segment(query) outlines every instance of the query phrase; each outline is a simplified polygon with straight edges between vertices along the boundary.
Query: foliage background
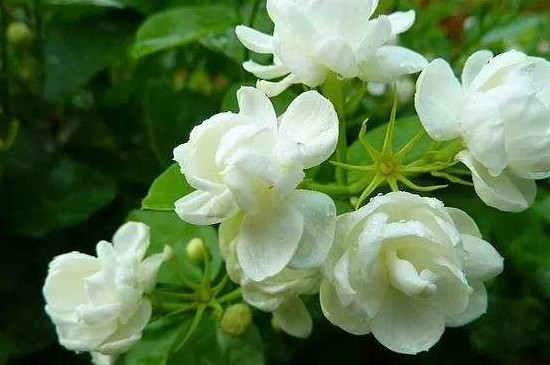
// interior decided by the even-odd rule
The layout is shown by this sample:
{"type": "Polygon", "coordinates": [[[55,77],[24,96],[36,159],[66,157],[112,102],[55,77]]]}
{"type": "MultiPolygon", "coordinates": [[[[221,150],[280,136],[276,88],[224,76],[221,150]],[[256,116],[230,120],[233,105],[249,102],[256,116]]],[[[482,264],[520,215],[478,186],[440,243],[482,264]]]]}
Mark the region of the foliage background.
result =
{"type": "MultiPolygon", "coordinates": [[[[235,108],[234,93],[238,86],[256,81],[239,66],[248,55],[232,33],[234,24],[246,23],[269,32],[271,25],[262,0],[0,0],[2,56],[0,136],[7,136],[9,122],[18,121],[20,127],[12,146],[0,153],[0,364],[87,364],[90,358],[65,351],[57,344],[54,330],[44,313],[41,289],[52,256],[74,250],[92,253],[98,240],[109,238],[132,210],[138,209],[154,178],[171,165],[171,150],[186,139],[192,127],[214,113],[235,108]],[[13,31],[12,23],[25,23],[30,33],[13,31]],[[193,17],[188,7],[203,13],[193,17]],[[146,42],[153,35],[157,42],[146,42]]],[[[437,194],[446,204],[464,209],[477,220],[485,237],[497,246],[506,259],[506,271],[489,285],[490,305],[488,315],[464,328],[447,330],[442,341],[429,352],[415,357],[395,355],[376,342],[372,336],[354,337],[330,325],[322,317],[315,297],[309,300],[316,319],[314,333],[308,341],[296,340],[272,330],[268,315],[255,314],[268,364],[384,364],[479,363],[550,364],[550,183],[542,181],[536,207],[523,214],[504,214],[484,206],[470,188],[451,188],[437,194]]],[[[477,49],[486,48],[499,52],[514,48],[550,59],[550,3],[546,0],[381,0],[380,12],[413,8],[417,11],[417,24],[400,39],[401,43],[430,57],[446,57],[459,71],[467,56],[477,49]]],[[[386,122],[391,104],[389,95],[374,97],[366,94],[355,111],[349,138],[355,138],[360,121],[369,116],[375,125],[386,122]]],[[[281,111],[299,90],[299,86],[276,99],[281,111]]],[[[411,100],[400,103],[400,116],[414,115],[411,100]]],[[[213,233],[197,232],[186,226],[181,237],[213,233]]],[[[358,93],[365,86],[351,83],[350,89],[358,93]]],[[[197,358],[179,363],[206,363],[197,358]]]]}

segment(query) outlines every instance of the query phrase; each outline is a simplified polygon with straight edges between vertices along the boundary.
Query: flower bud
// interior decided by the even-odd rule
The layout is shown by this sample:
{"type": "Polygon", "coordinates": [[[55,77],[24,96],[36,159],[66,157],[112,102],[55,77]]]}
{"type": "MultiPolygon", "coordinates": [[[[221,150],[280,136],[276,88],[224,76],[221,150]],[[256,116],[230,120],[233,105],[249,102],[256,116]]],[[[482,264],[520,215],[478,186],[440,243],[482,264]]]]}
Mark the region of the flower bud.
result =
{"type": "Polygon", "coordinates": [[[32,31],[25,23],[19,22],[13,22],[8,25],[7,34],[8,41],[12,44],[17,45],[28,45],[33,40],[34,36],[32,31]]]}
{"type": "Polygon", "coordinates": [[[227,308],[223,315],[220,325],[221,330],[225,333],[232,336],[239,336],[245,333],[251,324],[252,322],[252,313],[249,306],[243,303],[239,303],[231,306],[227,308]]]}
{"type": "Polygon", "coordinates": [[[195,263],[202,263],[205,258],[206,254],[204,241],[200,238],[196,237],[198,238],[193,238],[187,245],[186,250],[188,257],[195,263]]]}

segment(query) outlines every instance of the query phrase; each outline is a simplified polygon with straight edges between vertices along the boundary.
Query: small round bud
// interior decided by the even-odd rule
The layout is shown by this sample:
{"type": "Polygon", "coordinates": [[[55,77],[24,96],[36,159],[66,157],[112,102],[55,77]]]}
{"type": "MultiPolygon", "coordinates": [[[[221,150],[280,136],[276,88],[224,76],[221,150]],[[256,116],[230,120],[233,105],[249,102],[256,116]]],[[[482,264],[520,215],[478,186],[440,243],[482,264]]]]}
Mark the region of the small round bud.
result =
{"type": "Polygon", "coordinates": [[[249,306],[243,303],[239,303],[231,306],[227,308],[222,317],[220,325],[221,330],[225,333],[232,336],[239,336],[245,333],[251,324],[252,322],[252,314],[251,310],[249,306]]]}
{"type": "Polygon", "coordinates": [[[8,41],[12,44],[17,45],[27,45],[32,42],[33,38],[34,38],[34,34],[30,28],[24,23],[20,22],[13,22],[8,25],[7,34],[8,41]]]}
{"type": "Polygon", "coordinates": [[[187,244],[186,251],[189,258],[195,263],[200,263],[204,261],[206,254],[204,241],[200,238],[194,238],[187,244]]]}

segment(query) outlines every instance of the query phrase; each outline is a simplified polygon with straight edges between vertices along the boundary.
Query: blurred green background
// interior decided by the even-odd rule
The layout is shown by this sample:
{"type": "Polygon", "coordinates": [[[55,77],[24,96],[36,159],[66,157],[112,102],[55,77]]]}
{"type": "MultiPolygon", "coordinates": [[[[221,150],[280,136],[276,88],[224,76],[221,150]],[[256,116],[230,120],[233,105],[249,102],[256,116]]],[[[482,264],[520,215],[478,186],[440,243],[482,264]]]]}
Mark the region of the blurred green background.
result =
{"type": "MultiPolygon", "coordinates": [[[[233,34],[235,24],[248,24],[267,32],[272,28],[262,0],[0,0],[0,139],[0,364],[88,364],[89,356],[70,353],[57,344],[54,329],[44,312],[41,288],[52,256],[74,250],[91,253],[99,239],[108,239],[131,211],[138,208],[154,178],[171,165],[171,149],[186,140],[192,127],[219,110],[235,109],[235,90],[242,84],[254,85],[255,80],[239,66],[249,56],[233,34]]],[[[488,286],[490,294],[489,313],[467,327],[447,330],[442,341],[429,352],[415,357],[395,355],[370,337],[350,336],[322,319],[315,296],[309,299],[316,319],[313,335],[307,340],[296,340],[270,329],[269,315],[257,314],[268,364],[502,364],[550,364],[550,183],[542,180],[536,205],[525,214],[505,214],[484,206],[470,188],[451,188],[437,194],[448,205],[462,208],[475,218],[487,240],[493,243],[506,259],[505,272],[488,286]]],[[[431,58],[444,57],[460,70],[468,55],[480,48],[500,52],[513,48],[550,60],[550,1],[541,0],[381,0],[380,13],[413,8],[417,11],[417,23],[399,39],[400,43],[431,58]]],[[[367,115],[379,125],[388,119],[391,96],[366,94],[351,112],[350,139],[355,138],[359,124],[367,115]]],[[[400,116],[413,115],[412,78],[401,82],[400,116]]],[[[302,89],[298,86],[275,99],[280,111],[302,89]]],[[[348,85],[351,95],[362,95],[366,86],[354,81],[348,85]]]]}

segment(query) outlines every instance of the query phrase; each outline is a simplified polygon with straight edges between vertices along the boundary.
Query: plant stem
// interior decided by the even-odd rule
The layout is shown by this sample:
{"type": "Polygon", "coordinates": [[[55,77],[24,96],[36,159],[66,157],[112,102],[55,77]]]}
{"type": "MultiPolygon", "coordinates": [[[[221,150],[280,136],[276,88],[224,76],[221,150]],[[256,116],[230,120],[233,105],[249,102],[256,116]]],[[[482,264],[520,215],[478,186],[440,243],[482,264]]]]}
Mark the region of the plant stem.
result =
{"type": "Polygon", "coordinates": [[[239,288],[223,296],[219,299],[219,303],[223,303],[234,300],[239,299],[242,297],[241,288],[239,288]]]}
{"type": "MultiPolygon", "coordinates": [[[[348,146],[347,143],[347,134],[345,110],[345,101],[343,91],[342,83],[334,73],[330,73],[325,82],[321,87],[323,93],[333,104],[337,113],[339,121],[339,133],[338,142],[336,150],[336,161],[343,164],[347,163],[348,146]]],[[[347,172],[344,168],[336,166],[336,180],[341,185],[346,185],[348,180],[347,177],[347,172]]]]}

